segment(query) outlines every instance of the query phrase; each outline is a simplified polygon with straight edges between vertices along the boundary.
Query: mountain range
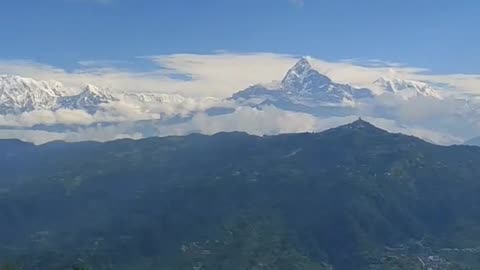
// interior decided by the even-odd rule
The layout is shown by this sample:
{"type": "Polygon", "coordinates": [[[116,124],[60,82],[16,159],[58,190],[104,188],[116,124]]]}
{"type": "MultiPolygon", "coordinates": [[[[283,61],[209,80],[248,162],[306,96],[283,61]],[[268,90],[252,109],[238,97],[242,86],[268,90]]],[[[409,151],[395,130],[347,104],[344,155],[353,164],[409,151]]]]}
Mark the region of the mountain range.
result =
{"type": "Polygon", "coordinates": [[[392,93],[398,95],[407,100],[413,98],[421,96],[426,97],[437,99],[443,99],[443,97],[431,86],[426,83],[416,81],[408,80],[403,80],[395,78],[394,79],[390,79],[382,77],[374,81],[373,85],[380,88],[381,91],[385,93],[392,93]]]}
{"type": "Polygon", "coordinates": [[[59,82],[53,81],[39,81],[29,78],[25,78],[18,76],[2,75],[0,78],[0,114],[18,114],[40,110],[55,111],[60,109],[73,110],[80,110],[92,114],[98,111],[103,110],[105,105],[114,104],[119,101],[132,105],[140,110],[144,109],[150,105],[193,103],[193,99],[186,98],[179,95],[170,95],[158,93],[148,93],[124,92],[118,93],[89,84],[78,90],[65,87],[59,82]]]}
{"type": "Polygon", "coordinates": [[[360,103],[372,101],[377,95],[386,94],[392,94],[397,95],[405,99],[411,99],[419,96],[437,99],[442,99],[441,95],[429,85],[421,82],[397,79],[389,79],[382,77],[371,84],[381,92],[378,93],[367,88],[359,88],[346,84],[335,83],[330,78],[314,69],[308,59],[304,57],[297,62],[287,73],[281,82],[268,85],[257,84],[234,94],[232,99],[249,102],[266,102],[281,107],[301,106],[310,108],[327,107],[354,107],[360,103]]]}
{"type": "MultiPolygon", "coordinates": [[[[359,87],[348,84],[336,82],[316,69],[308,57],[303,57],[293,67],[288,70],[281,80],[265,84],[256,84],[236,92],[228,98],[192,98],[175,94],[149,93],[134,91],[136,89],[112,91],[89,84],[81,88],[66,87],[56,81],[38,81],[33,79],[7,75],[0,76],[0,121],[0,127],[7,129],[28,129],[61,132],[94,126],[98,124],[115,125],[119,123],[129,123],[135,125],[128,132],[145,136],[156,135],[158,127],[173,123],[187,123],[198,115],[206,115],[223,121],[222,117],[236,117],[235,112],[245,112],[247,107],[254,114],[275,108],[277,114],[292,112],[311,115],[319,119],[336,119],[360,116],[386,123],[393,122],[385,127],[391,130],[399,130],[412,129],[411,134],[427,134],[423,137],[439,143],[458,143],[480,134],[480,128],[476,128],[475,121],[480,118],[480,99],[473,97],[461,97],[444,94],[428,83],[402,79],[381,77],[373,81],[366,87],[359,87]],[[45,112],[52,112],[57,114],[49,114],[45,117],[45,112]]],[[[280,127],[266,130],[284,130],[288,123],[276,122],[280,127]]],[[[167,126],[163,129],[185,130],[185,125],[178,127],[167,126]]],[[[191,130],[198,131],[198,123],[193,123],[191,130]]],[[[251,129],[236,125],[238,131],[251,129]]],[[[6,137],[11,137],[9,130],[6,137]]]]}
{"type": "Polygon", "coordinates": [[[18,114],[38,110],[57,110],[59,109],[84,110],[90,113],[96,111],[101,104],[119,101],[114,96],[107,91],[99,88],[93,85],[88,85],[77,94],[69,95],[70,89],[65,88],[61,83],[57,82],[37,81],[29,78],[25,78],[17,76],[12,76],[2,75],[0,78],[0,114],[18,114]]]}
{"type": "Polygon", "coordinates": [[[363,120],[318,133],[287,134],[259,137],[237,132],[216,134],[212,136],[195,134],[179,137],[150,138],[136,141],[128,139],[103,143],[89,142],[74,143],[54,142],[38,146],[14,140],[0,140],[0,229],[0,264],[10,262],[24,270],[43,269],[116,269],[180,269],[240,270],[251,269],[325,270],[422,270],[427,269],[450,270],[478,269],[480,254],[479,176],[480,148],[469,146],[440,146],[431,144],[414,137],[389,133],[363,120]]]}
{"type": "Polygon", "coordinates": [[[373,98],[373,94],[370,89],[361,88],[363,89],[355,88],[349,85],[336,83],[326,76],[313,69],[307,58],[303,58],[298,62],[289,70],[281,82],[277,85],[273,87],[268,87],[261,85],[255,85],[233,95],[233,99],[240,100],[263,99],[263,101],[268,101],[281,106],[285,103],[299,104],[311,107],[324,106],[350,106],[356,102],[368,98],[373,98]]]}
{"type": "MultiPolygon", "coordinates": [[[[53,81],[37,81],[33,79],[7,75],[1,75],[0,80],[0,114],[17,114],[37,110],[56,110],[60,109],[83,110],[89,113],[93,113],[101,109],[102,105],[122,101],[137,103],[158,103],[171,102],[180,103],[185,102],[187,98],[177,95],[147,93],[127,92],[117,94],[88,83],[84,88],[76,91],[65,87],[59,82],[53,81]]],[[[273,104],[282,108],[288,105],[296,105],[314,108],[319,107],[351,107],[359,103],[375,98],[375,92],[367,88],[359,88],[346,84],[335,83],[328,77],[314,69],[308,59],[304,57],[299,60],[287,73],[281,82],[267,86],[260,84],[254,85],[233,95],[232,99],[241,102],[255,102],[273,104]]],[[[380,78],[371,85],[381,89],[382,93],[393,93],[407,99],[419,96],[441,99],[440,95],[430,86],[424,83],[397,79],[380,78]]]]}

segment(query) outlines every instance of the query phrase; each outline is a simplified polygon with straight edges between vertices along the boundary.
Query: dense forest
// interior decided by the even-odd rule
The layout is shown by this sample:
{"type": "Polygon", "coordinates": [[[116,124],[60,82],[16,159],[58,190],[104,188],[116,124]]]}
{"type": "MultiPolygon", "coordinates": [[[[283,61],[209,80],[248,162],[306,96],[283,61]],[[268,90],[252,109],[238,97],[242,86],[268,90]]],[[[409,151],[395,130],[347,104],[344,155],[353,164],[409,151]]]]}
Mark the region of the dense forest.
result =
{"type": "Polygon", "coordinates": [[[121,140],[104,143],[89,142],[77,143],[54,142],[38,146],[14,140],[0,140],[0,256],[1,270],[132,269],[259,270],[263,269],[298,270],[453,269],[480,269],[480,148],[472,146],[437,146],[409,136],[388,133],[362,120],[320,133],[290,134],[258,137],[242,133],[221,133],[211,136],[197,134],[181,137],[152,138],[140,140],[121,140]]]}

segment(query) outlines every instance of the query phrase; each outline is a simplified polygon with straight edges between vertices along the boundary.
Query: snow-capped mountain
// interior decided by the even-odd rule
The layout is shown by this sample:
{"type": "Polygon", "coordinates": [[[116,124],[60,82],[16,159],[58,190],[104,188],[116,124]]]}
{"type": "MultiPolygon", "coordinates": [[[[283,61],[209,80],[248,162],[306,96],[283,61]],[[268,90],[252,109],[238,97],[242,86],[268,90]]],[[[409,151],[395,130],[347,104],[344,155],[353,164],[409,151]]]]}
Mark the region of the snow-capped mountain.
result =
{"type": "Polygon", "coordinates": [[[400,97],[406,100],[417,97],[427,97],[437,99],[443,99],[441,95],[434,89],[429,85],[425,83],[416,81],[408,80],[404,80],[395,78],[389,79],[390,78],[381,77],[374,82],[372,86],[386,93],[390,93],[400,97]]]}
{"type": "Polygon", "coordinates": [[[357,88],[347,84],[342,84],[334,82],[328,77],[320,73],[312,67],[308,57],[303,57],[291,68],[280,82],[268,85],[258,84],[236,93],[232,97],[232,99],[243,105],[257,106],[266,105],[272,105],[284,109],[307,112],[314,112],[318,113],[320,108],[323,112],[339,110],[347,114],[355,111],[359,104],[363,104],[367,103],[374,104],[378,95],[392,95],[406,101],[419,97],[425,97],[440,100],[444,99],[433,87],[428,84],[421,82],[409,80],[404,80],[396,78],[388,79],[383,77],[373,82],[371,88],[357,88]]]}
{"type": "MultiPolygon", "coordinates": [[[[367,88],[357,88],[350,85],[337,83],[313,68],[308,57],[302,57],[286,74],[282,80],[268,85],[258,84],[236,93],[232,97],[236,104],[254,106],[273,105],[279,108],[289,110],[307,112],[336,114],[340,111],[344,114],[353,113],[359,105],[373,101],[378,93],[386,93],[398,96],[407,101],[412,98],[421,96],[442,99],[441,95],[436,92],[432,87],[425,83],[406,80],[381,78],[374,82],[372,88],[379,91],[373,91],[367,88]]],[[[174,114],[175,110],[179,109],[183,112],[205,110],[219,102],[219,100],[198,100],[177,95],[154,93],[120,92],[112,93],[107,90],[90,84],[81,89],[66,88],[61,83],[53,81],[38,81],[33,79],[3,74],[0,78],[0,114],[18,114],[38,110],[46,110],[55,111],[60,109],[81,110],[91,114],[104,109],[106,104],[121,102],[140,112],[163,111],[162,107],[174,114]]]]}
{"type": "MultiPolygon", "coordinates": [[[[381,78],[371,83],[368,88],[359,88],[346,84],[337,83],[313,68],[308,58],[302,58],[290,69],[281,80],[267,84],[257,84],[235,94],[227,99],[186,97],[179,95],[154,92],[120,91],[116,88],[113,92],[90,84],[80,88],[69,88],[56,81],[42,81],[16,76],[0,75],[0,130],[5,129],[7,133],[17,129],[39,129],[58,132],[95,125],[113,126],[126,121],[129,125],[119,125],[133,133],[139,132],[147,137],[157,134],[159,126],[186,123],[191,120],[201,123],[209,121],[211,117],[217,117],[217,121],[224,121],[230,117],[252,117],[294,113],[309,114],[320,119],[338,119],[355,116],[368,117],[415,126],[424,127],[433,131],[450,132],[444,128],[456,122],[455,138],[471,137],[470,127],[480,119],[480,98],[476,95],[462,96],[445,93],[443,97],[431,86],[426,83],[406,80],[381,78]],[[433,122],[429,110],[430,104],[433,109],[432,115],[438,116],[438,112],[442,107],[441,116],[433,122]],[[416,110],[424,105],[426,111],[420,111],[417,117],[416,110]]],[[[179,129],[188,127],[178,125],[179,129]]]]}
{"type": "Polygon", "coordinates": [[[311,107],[332,106],[349,107],[353,107],[361,100],[374,97],[371,90],[364,88],[356,88],[346,84],[335,83],[331,79],[315,70],[311,65],[308,59],[304,57],[297,62],[287,73],[283,79],[277,86],[269,87],[260,84],[252,86],[242,91],[235,93],[232,97],[235,101],[262,102],[272,103],[276,105],[287,105],[285,104],[311,107]]]}
{"type": "Polygon", "coordinates": [[[210,97],[198,98],[186,97],[176,94],[167,94],[147,92],[145,93],[124,93],[119,96],[121,102],[134,107],[141,112],[158,113],[168,118],[174,116],[182,117],[191,115],[196,112],[204,112],[214,107],[224,105],[221,99],[210,97]]]}
{"type": "Polygon", "coordinates": [[[59,108],[75,110],[84,110],[90,113],[92,113],[98,110],[99,105],[114,102],[119,101],[119,99],[115,97],[109,91],[90,84],[88,84],[79,94],[70,96],[63,96],[59,98],[57,106],[59,108]]]}
{"type": "Polygon", "coordinates": [[[16,76],[2,75],[0,78],[0,115],[18,115],[24,113],[38,110],[55,111],[62,109],[73,110],[80,110],[92,115],[99,111],[113,110],[115,115],[116,108],[122,107],[123,109],[130,110],[130,113],[138,115],[167,115],[171,116],[180,115],[187,115],[193,112],[206,110],[210,107],[218,104],[220,100],[213,98],[203,98],[199,99],[189,98],[175,94],[128,92],[114,92],[89,84],[82,88],[78,89],[65,88],[61,83],[53,81],[49,82],[45,81],[38,81],[33,79],[16,76]]]}
{"type": "Polygon", "coordinates": [[[150,93],[129,93],[127,92],[122,94],[122,100],[128,103],[141,104],[141,105],[146,104],[156,104],[160,103],[175,104],[185,103],[189,99],[180,95],[172,94],[150,93]]]}
{"type": "Polygon", "coordinates": [[[78,94],[70,95],[71,90],[64,87],[61,83],[54,81],[38,81],[30,78],[26,78],[18,76],[6,75],[0,75],[0,114],[18,114],[38,110],[47,110],[54,111],[59,109],[84,110],[91,113],[97,110],[100,104],[109,103],[119,100],[106,90],[100,88],[93,85],[86,85],[78,94]]]}
{"type": "Polygon", "coordinates": [[[55,107],[60,96],[61,98],[63,85],[58,82],[37,81],[33,79],[9,75],[0,75],[0,114],[16,114],[28,111],[39,110],[49,110],[55,107]]]}

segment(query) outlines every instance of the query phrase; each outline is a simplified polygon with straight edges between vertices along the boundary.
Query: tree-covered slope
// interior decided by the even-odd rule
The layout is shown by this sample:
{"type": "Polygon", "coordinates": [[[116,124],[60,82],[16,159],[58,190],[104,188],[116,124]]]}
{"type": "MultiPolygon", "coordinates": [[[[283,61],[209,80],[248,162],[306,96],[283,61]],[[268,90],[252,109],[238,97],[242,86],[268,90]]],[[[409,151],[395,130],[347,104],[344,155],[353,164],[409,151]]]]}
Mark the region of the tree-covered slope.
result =
{"type": "Polygon", "coordinates": [[[62,269],[79,264],[99,269],[419,269],[435,264],[438,269],[469,269],[478,263],[480,240],[480,148],[463,146],[442,147],[430,144],[413,137],[388,133],[360,120],[351,124],[319,133],[294,134],[258,137],[240,133],[222,133],[211,136],[196,135],[96,143],[91,142],[72,144],[58,142],[37,146],[8,141],[0,142],[8,151],[1,152],[0,235],[0,258],[17,264],[26,269],[62,269]]]}

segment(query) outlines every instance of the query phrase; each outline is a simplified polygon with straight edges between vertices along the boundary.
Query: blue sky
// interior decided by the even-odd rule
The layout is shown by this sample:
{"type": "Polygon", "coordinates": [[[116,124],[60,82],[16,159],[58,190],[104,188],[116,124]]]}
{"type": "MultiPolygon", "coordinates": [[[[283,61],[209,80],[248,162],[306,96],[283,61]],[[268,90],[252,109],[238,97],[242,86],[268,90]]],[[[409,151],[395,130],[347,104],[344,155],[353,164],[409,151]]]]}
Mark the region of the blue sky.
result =
{"type": "Polygon", "coordinates": [[[308,55],[328,61],[338,61],[344,59],[378,59],[427,68],[433,73],[480,73],[480,34],[478,28],[480,24],[480,2],[473,0],[448,1],[444,0],[328,0],[304,0],[302,5],[301,1],[277,0],[98,0],[3,0],[0,21],[2,27],[0,50],[0,60],[25,59],[66,69],[74,69],[79,61],[120,61],[127,67],[138,70],[146,70],[152,67],[150,62],[137,60],[137,56],[166,55],[180,53],[207,54],[220,50],[238,53],[253,52],[266,52],[299,55],[308,55]]]}

